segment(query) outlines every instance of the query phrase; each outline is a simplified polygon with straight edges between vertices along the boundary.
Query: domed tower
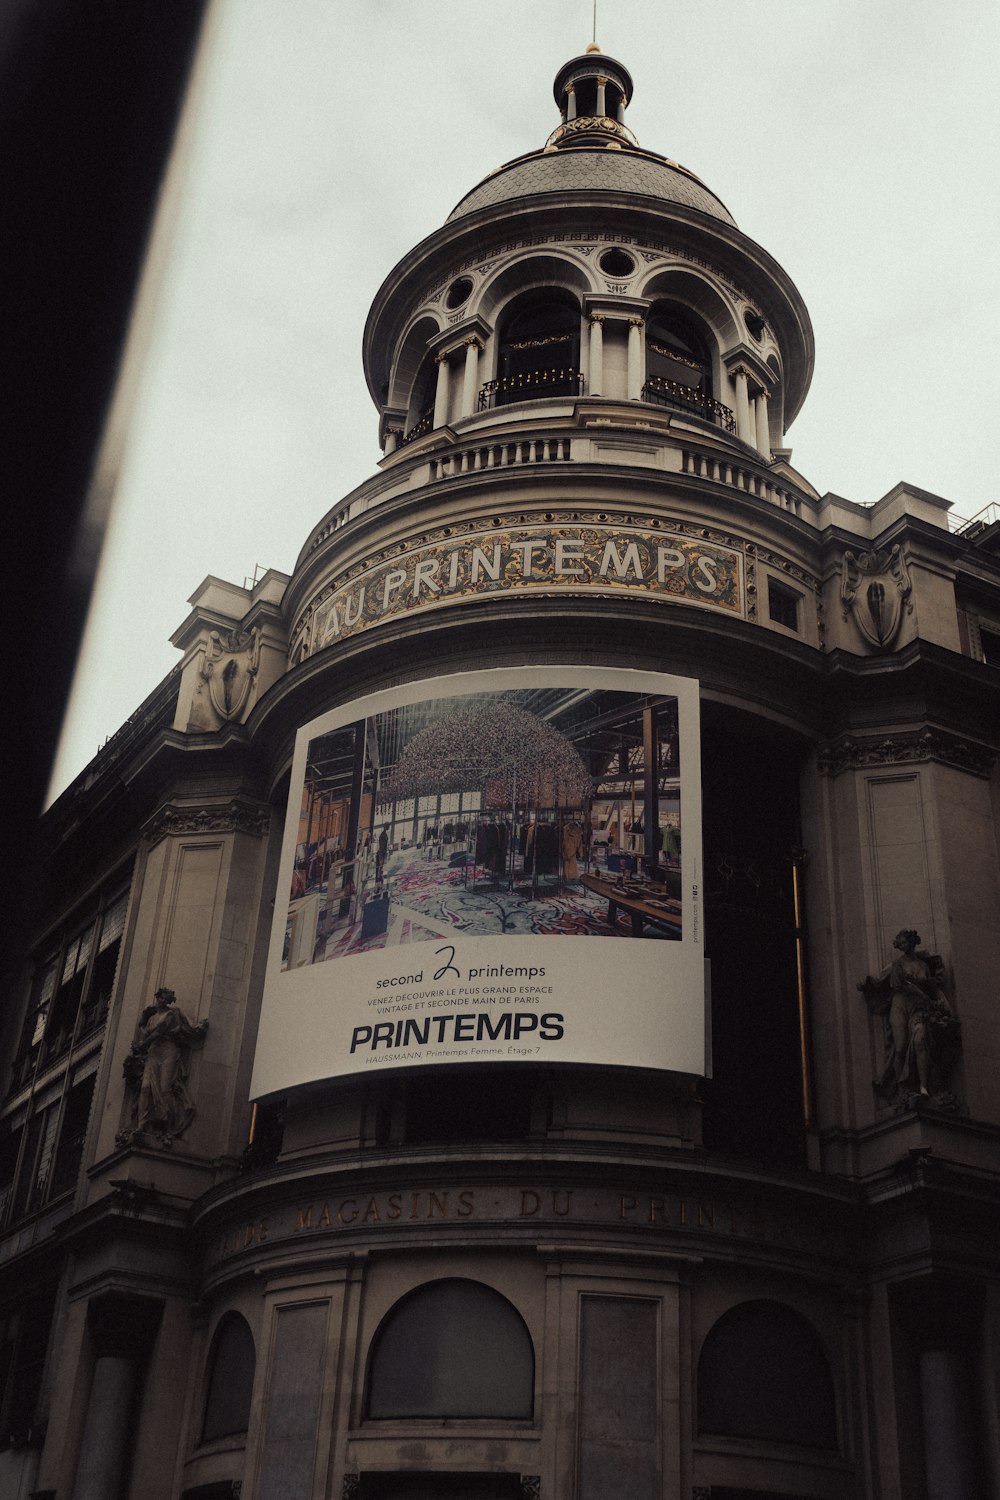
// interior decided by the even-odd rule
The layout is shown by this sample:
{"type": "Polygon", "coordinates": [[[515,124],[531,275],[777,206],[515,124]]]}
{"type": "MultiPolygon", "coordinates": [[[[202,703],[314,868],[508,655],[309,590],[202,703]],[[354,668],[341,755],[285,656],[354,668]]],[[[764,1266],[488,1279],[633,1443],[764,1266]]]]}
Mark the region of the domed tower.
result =
{"type": "MultiPolygon", "coordinates": [[[[812,365],[812,335],[806,310],[789,279],[768,255],[739,232],[727,208],[691,171],[640,146],[623,122],[633,83],[622,64],[591,51],[560,68],[553,87],[562,120],[542,148],[507,163],[463,197],[441,231],[428,237],[391,273],[375,301],[365,334],[365,370],[380,413],[382,440],[389,455],[436,432],[435,449],[474,430],[496,431],[496,411],[510,429],[516,408],[530,402],[533,425],[549,415],[537,403],[576,400],[640,404],[645,410],[614,416],[615,429],[645,425],[658,411],[710,425],[745,460],[747,447],[769,464],[807,391],[812,365]]],[[[590,407],[574,425],[585,428],[596,420],[590,407]]],[[[666,415],[650,428],[659,435],[671,429],[666,415]]]]}
{"type": "MultiPolygon", "coordinates": [[[[384,450],[376,474],[338,502],[307,538],[291,577],[267,573],[251,588],[207,578],[176,636],[180,666],[53,810],[47,834],[59,919],[46,915],[16,1025],[7,1103],[0,1109],[2,1267],[31,1266],[32,1326],[53,1328],[51,1421],[34,1493],[89,1497],[174,1475],[169,1500],[648,1500],[974,1496],[994,1433],[984,1372],[997,1360],[988,1314],[997,1269],[989,1187],[998,1127],[994,978],[1000,959],[992,641],[1000,637],[994,526],[952,536],[944,500],[902,483],[871,508],[820,495],[792,468],[784,436],[809,387],[814,343],[792,281],[688,168],[640,146],[626,124],[633,79],[621,64],[590,47],[556,75],[557,121],[545,144],[488,175],[386,278],[371,307],[363,363],[384,450]]],[[[31,1398],[4,1397],[34,1413],[46,1334],[28,1335],[27,1313],[6,1306],[10,1366],[31,1398]]]]}

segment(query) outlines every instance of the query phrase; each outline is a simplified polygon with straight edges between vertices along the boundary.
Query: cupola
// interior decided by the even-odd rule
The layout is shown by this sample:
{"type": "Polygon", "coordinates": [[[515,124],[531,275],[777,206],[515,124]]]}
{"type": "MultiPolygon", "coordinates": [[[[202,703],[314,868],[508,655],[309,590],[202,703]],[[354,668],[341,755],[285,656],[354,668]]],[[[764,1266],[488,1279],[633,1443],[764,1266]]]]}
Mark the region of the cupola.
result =
{"type": "Polygon", "coordinates": [[[603,146],[610,149],[620,148],[622,143],[637,144],[634,136],[624,125],[624,113],[633,93],[633,82],[628,70],[618,61],[603,54],[593,44],[585,54],[569,61],[557,73],[552,90],[562,117],[561,123],[549,137],[545,150],[603,146]]]}

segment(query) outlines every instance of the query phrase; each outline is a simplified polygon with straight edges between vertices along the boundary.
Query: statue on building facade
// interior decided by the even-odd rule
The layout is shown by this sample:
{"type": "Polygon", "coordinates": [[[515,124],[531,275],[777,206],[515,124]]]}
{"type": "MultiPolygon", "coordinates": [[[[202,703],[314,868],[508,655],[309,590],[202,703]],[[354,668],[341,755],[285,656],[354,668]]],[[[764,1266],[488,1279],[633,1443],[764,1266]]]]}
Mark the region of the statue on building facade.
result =
{"type": "Polygon", "coordinates": [[[187,1085],[191,1052],[203,1045],[208,1028],[207,1019],[193,1024],[178,1006],[174,992],[163,985],[156,991],[153,1005],[146,1008],[139,1019],[131,1048],[123,1066],[123,1074],[130,1091],[125,1127],[118,1136],[120,1144],[156,1144],[167,1147],[188,1128],[196,1112],[187,1085]]]}
{"type": "Polygon", "coordinates": [[[943,987],[943,964],[940,958],[919,948],[920,936],[914,929],[902,929],[892,943],[899,955],[879,977],[868,976],[858,987],[865,996],[870,1012],[883,1021],[885,1044],[884,1070],[873,1086],[880,1100],[894,1108],[903,1110],[924,1097],[942,1109],[957,1110],[957,1101],[947,1088],[948,1078],[959,1051],[959,1025],[943,987]]]}

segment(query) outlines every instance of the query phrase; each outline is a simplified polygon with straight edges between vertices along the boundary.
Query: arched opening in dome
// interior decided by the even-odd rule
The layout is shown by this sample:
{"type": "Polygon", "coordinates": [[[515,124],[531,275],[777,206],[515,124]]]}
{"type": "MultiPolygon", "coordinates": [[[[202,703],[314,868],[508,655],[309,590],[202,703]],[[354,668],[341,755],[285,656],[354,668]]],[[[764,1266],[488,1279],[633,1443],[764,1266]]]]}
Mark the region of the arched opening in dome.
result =
{"type": "Polygon", "coordinates": [[[496,380],[484,387],[482,405],[502,405],[546,397],[578,394],[580,387],[580,308],[573,295],[562,288],[534,289],[510,305],[501,318],[498,331],[499,350],[496,380]]]}
{"type": "Polygon", "coordinates": [[[732,415],[714,399],[712,367],[712,345],[700,322],[684,308],[667,301],[653,304],[646,321],[646,384],[643,394],[645,399],[656,404],[686,410],[728,428],[724,415],[732,415]]]}
{"type": "Polygon", "coordinates": [[[434,412],[437,375],[437,366],[432,356],[427,356],[419,369],[413,385],[406,420],[406,424],[403,442],[408,443],[432,429],[434,412]]]}
{"type": "Polygon", "coordinates": [[[374,1336],[369,1365],[366,1401],[367,1418],[481,1418],[531,1420],[534,1402],[534,1350],[530,1334],[518,1310],[500,1293],[477,1280],[454,1278],[429,1282],[405,1296],[389,1310],[374,1336]]]}

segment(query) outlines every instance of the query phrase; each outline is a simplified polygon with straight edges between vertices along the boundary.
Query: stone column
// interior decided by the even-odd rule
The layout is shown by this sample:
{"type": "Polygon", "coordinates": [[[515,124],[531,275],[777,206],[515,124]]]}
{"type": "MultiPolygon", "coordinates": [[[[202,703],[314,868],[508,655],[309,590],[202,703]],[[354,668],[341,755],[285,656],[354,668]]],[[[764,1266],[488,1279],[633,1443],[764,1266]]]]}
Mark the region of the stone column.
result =
{"type": "Polygon", "coordinates": [[[388,456],[395,452],[398,446],[401,435],[400,429],[396,428],[387,428],[385,434],[385,439],[383,451],[385,456],[388,456]]]}
{"type": "Polygon", "coordinates": [[[576,106],[575,86],[572,84],[567,85],[567,120],[572,120],[576,118],[577,111],[576,106]]]}
{"type": "Polygon", "coordinates": [[[450,372],[448,354],[441,353],[436,356],[435,361],[437,365],[437,378],[433,418],[433,427],[437,429],[444,425],[447,420],[449,399],[449,378],[450,372]]]}
{"type": "Polygon", "coordinates": [[[597,100],[596,113],[599,118],[605,116],[606,112],[606,91],[607,77],[599,76],[597,82],[597,100]]]}
{"type": "Polygon", "coordinates": [[[590,327],[589,354],[589,388],[587,395],[600,396],[603,390],[603,329],[604,317],[600,314],[592,314],[589,319],[590,327]]]}
{"type": "Polygon", "coordinates": [[[71,1500],[116,1500],[122,1491],[144,1363],[162,1312],[162,1302],[152,1299],[108,1292],[92,1300],[88,1309],[88,1322],[96,1355],[71,1500]]]}
{"type": "Polygon", "coordinates": [[[922,1350],[919,1361],[925,1466],[928,1496],[936,1500],[968,1500],[977,1493],[975,1446],[970,1415],[971,1391],[960,1350],[950,1347],[922,1350]]]}
{"type": "Polygon", "coordinates": [[[637,401],[641,399],[643,380],[643,336],[644,322],[640,317],[629,318],[628,331],[627,374],[627,399],[637,401]]]}
{"type": "Polygon", "coordinates": [[[461,416],[464,418],[473,415],[475,409],[476,395],[478,384],[478,358],[482,345],[478,337],[474,335],[465,340],[466,353],[462,397],[461,416]]]}
{"type": "Polygon", "coordinates": [[[762,388],[756,397],[755,404],[756,445],[759,452],[769,461],[771,456],[768,410],[768,398],[766,390],[762,388]]]}
{"type": "Polygon", "coordinates": [[[735,386],[736,416],[737,435],[746,442],[754,443],[756,433],[751,424],[748,393],[747,372],[745,368],[739,367],[732,372],[735,386]]]}

